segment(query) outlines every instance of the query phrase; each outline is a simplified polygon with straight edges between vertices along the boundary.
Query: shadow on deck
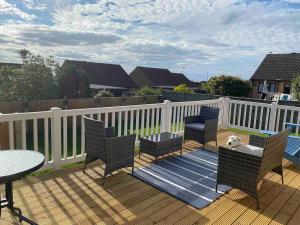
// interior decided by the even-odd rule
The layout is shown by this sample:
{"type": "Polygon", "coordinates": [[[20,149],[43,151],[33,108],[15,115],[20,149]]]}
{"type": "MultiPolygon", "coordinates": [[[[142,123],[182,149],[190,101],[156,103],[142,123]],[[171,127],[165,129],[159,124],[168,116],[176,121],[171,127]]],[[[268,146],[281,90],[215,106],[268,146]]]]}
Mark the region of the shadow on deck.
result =
{"type": "MultiPolygon", "coordinates": [[[[15,204],[22,209],[24,214],[41,225],[46,224],[164,224],[251,224],[299,224],[300,218],[300,179],[299,170],[285,160],[284,178],[285,182],[284,186],[280,182],[280,176],[273,173],[267,174],[259,191],[261,206],[261,210],[257,212],[255,202],[253,198],[235,189],[208,206],[200,210],[194,208],[134,178],[127,174],[130,170],[123,170],[108,177],[105,186],[102,186],[102,168],[100,163],[96,162],[87,168],[87,174],[83,174],[81,167],[72,168],[54,172],[47,175],[25,179],[15,184],[15,204]]],[[[4,208],[0,224],[19,224],[4,208]]],[[[152,163],[153,158],[144,154],[141,159],[136,158],[136,168],[152,163]]],[[[221,130],[218,134],[218,144],[224,144],[231,132],[221,130]]],[[[187,152],[200,147],[196,142],[185,142],[183,151],[187,152]]],[[[213,143],[205,146],[209,149],[217,151],[213,143]]],[[[239,134],[245,143],[249,140],[247,136],[239,134]]]]}

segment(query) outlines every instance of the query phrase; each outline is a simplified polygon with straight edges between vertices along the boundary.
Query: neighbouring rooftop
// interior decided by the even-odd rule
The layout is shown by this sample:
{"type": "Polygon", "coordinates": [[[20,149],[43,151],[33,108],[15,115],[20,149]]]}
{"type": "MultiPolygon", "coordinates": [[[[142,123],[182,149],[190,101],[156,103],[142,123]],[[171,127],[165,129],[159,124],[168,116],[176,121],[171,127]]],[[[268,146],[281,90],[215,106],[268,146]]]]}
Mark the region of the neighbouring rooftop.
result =
{"type": "Polygon", "coordinates": [[[67,60],[63,63],[68,63],[72,64],[86,72],[90,83],[92,85],[91,88],[102,89],[103,87],[106,89],[127,89],[136,88],[135,84],[124,69],[119,65],[115,64],[100,63],[83,61],[67,60]]]}
{"type": "Polygon", "coordinates": [[[268,54],[264,59],[251,78],[251,80],[270,80],[277,81],[275,80],[286,81],[290,81],[300,74],[300,53],[292,53],[288,54],[268,54]]]}

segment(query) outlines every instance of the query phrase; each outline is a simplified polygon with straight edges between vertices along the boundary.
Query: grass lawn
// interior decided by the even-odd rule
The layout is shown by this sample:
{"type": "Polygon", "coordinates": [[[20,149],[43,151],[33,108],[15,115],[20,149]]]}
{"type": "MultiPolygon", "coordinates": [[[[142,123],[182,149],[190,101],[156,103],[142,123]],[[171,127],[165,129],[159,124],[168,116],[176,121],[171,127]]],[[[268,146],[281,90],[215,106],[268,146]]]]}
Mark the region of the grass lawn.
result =
{"type": "Polygon", "coordinates": [[[232,132],[239,133],[243,134],[250,135],[250,134],[259,136],[263,137],[267,137],[268,135],[260,133],[260,132],[249,131],[241,129],[235,128],[228,128],[227,130],[232,132]]]}

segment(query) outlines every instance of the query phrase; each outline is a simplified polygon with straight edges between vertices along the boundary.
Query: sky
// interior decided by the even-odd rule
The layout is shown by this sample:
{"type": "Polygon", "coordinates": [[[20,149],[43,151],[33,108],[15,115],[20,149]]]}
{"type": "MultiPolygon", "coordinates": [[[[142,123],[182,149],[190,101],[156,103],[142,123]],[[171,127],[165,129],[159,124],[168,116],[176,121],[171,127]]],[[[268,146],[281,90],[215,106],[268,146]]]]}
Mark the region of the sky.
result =
{"type": "Polygon", "coordinates": [[[121,64],[127,72],[131,72],[137,65],[152,67],[167,68],[174,72],[183,72],[189,79],[197,81],[206,80],[211,76],[223,74],[240,76],[245,79],[249,79],[267,53],[283,53],[300,52],[300,0],[262,0],[258,1],[242,0],[78,0],[0,0],[0,62],[21,62],[16,51],[25,48],[37,54],[41,54],[45,56],[52,55],[61,63],[66,59],[83,60],[88,61],[121,64]]]}

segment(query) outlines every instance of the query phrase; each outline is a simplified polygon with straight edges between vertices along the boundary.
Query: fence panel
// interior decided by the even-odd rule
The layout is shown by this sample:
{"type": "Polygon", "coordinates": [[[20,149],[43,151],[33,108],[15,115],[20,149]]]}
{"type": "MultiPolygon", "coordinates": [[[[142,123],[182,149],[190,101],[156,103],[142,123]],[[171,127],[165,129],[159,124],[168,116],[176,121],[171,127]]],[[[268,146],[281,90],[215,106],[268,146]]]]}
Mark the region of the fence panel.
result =
{"type": "MultiPolygon", "coordinates": [[[[162,103],[154,104],[108,107],[98,108],[61,110],[60,108],[53,108],[49,111],[24,113],[0,114],[0,125],[6,124],[5,128],[8,134],[8,149],[30,149],[41,152],[45,155],[46,160],[44,168],[51,168],[58,169],[63,165],[84,160],[85,152],[84,122],[83,115],[98,120],[104,121],[106,127],[110,126],[114,126],[116,135],[120,136],[130,134],[136,134],[136,142],[143,136],[169,131],[178,133],[184,131],[183,120],[186,115],[194,115],[198,114],[202,105],[206,105],[223,108],[222,105],[224,101],[221,99],[219,100],[196,101],[186,102],[178,102],[172,103],[168,101],[162,103]]],[[[220,118],[220,124],[224,120],[220,118]]],[[[224,113],[219,113],[221,117],[224,113]]]]}
{"type": "Polygon", "coordinates": [[[257,131],[265,129],[268,127],[268,122],[270,117],[270,113],[269,112],[271,108],[271,104],[260,103],[256,102],[241,101],[235,100],[230,100],[230,104],[229,117],[229,125],[232,127],[245,129],[245,128],[249,130],[257,131]]]}
{"type": "Polygon", "coordinates": [[[45,155],[45,164],[44,168],[50,167],[53,162],[53,156],[51,151],[49,151],[50,147],[52,143],[50,134],[52,130],[52,126],[49,126],[49,122],[52,118],[52,114],[49,110],[45,112],[25,113],[4,114],[0,115],[0,124],[9,124],[6,127],[7,130],[2,130],[3,133],[7,133],[9,135],[5,138],[8,138],[9,145],[8,148],[13,150],[20,149],[31,149],[35,151],[39,151],[45,155]],[[33,129],[29,129],[30,126],[33,129]]]}
{"type": "MultiPolygon", "coordinates": [[[[259,132],[262,130],[280,131],[286,127],[284,123],[295,123],[299,124],[300,120],[300,107],[281,105],[274,102],[272,104],[268,104],[255,102],[242,101],[234,100],[230,100],[229,118],[229,123],[230,127],[237,128],[245,129],[259,132]]],[[[297,135],[299,135],[299,129],[293,128],[292,132],[297,135]]]]}

